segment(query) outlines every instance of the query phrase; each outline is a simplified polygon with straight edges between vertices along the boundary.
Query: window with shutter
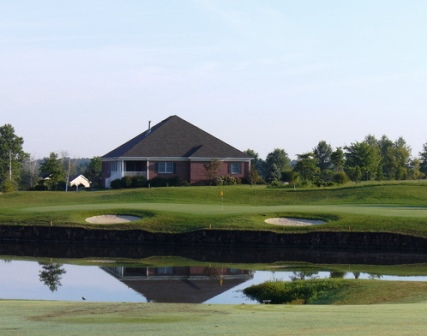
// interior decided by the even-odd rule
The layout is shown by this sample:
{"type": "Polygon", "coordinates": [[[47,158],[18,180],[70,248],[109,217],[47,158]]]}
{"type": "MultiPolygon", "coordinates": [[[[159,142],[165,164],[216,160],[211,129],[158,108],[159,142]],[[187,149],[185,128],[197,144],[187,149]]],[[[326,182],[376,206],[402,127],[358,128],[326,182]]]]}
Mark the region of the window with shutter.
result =
{"type": "Polygon", "coordinates": [[[158,173],[174,173],[174,163],[170,162],[159,162],[158,165],[157,170],[158,168],[158,173]]]}
{"type": "Polygon", "coordinates": [[[241,163],[230,163],[229,170],[230,174],[240,174],[241,172],[241,163]]]}

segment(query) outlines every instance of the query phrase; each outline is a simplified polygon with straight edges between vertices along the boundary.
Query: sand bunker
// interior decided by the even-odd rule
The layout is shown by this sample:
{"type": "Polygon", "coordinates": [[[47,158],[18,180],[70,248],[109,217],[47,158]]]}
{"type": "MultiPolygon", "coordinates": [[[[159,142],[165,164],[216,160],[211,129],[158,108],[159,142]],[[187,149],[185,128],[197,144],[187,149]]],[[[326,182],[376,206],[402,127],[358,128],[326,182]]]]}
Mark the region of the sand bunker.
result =
{"type": "Polygon", "coordinates": [[[265,220],[266,223],[270,224],[286,226],[307,226],[325,224],[326,222],[322,220],[303,219],[297,218],[286,218],[282,217],[280,218],[270,218],[265,220]]]}
{"type": "Polygon", "coordinates": [[[102,215],[98,216],[95,216],[87,218],[86,219],[87,222],[94,224],[110,224],[125,223],[135,221],[141,219],[140,217],[123,215],[102,215]]]}

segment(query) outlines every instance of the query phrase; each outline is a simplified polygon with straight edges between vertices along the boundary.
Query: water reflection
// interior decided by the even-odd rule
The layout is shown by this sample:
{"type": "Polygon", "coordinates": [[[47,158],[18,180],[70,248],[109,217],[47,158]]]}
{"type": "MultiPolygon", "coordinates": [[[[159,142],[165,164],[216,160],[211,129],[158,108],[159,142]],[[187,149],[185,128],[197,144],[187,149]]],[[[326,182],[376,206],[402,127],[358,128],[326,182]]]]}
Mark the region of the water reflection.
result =
{"type": "Polygon", "coordinates": [[[291,281],[318,278],[335,278],[427,281],[427,254],[395,254],[340,251],[287,250],[283,249],[258,250],[254,249],[248,250],[231,248],[196,250],[189,248],[179,249],[175,247],[138,247],[133,250],[129,248],[109,250],[103,247],[45,246],[30,245],[0,244],[0,253],[4,253],[0,260],[0,299],[57,300],[69,300],[76,301],[85,298],[89,301],[134,302],[223,303],[228,304],[257,303],[241,293],[244,288],[267,281],[274,280],[291,281]]]}
{"type": "Polygon", "coordinates": [[[230,268],[205,266],[153,267],[133,268],[120,266],[118,267],[101,267],[107,272],[115,277],[124,284],[135,291],[142,294],[149,302],[169,302],[192,303],[201,303],[213,298],[253,278],[253,271],[230,268]]]}
{"type": "Polygon", "coordinates": [[[50,264],[42,263],[38,263],[42,266],[42,270],[39,273],[39,277],[40,281],[46,285],[51,291],[52,292],[56,291],[61,284],[62,275],[66,273],[66,269],[62,268],[63,264],[53,263],[48,263],[50,264]]]}

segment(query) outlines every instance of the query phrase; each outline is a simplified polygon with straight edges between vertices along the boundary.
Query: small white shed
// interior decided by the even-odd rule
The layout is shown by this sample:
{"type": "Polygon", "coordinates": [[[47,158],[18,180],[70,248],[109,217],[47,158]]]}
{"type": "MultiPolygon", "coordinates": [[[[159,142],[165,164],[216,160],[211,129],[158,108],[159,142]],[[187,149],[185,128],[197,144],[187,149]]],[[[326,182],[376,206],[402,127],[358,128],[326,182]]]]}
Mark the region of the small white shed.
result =
{"type": "Polygon", "coordinates": [[[70,181],[69,185],[72,187],[72,186],[76,186],[76,190],[78,191],[79,185],[83,185],[86,188],[90,188],[90,186],[91,182],[85,177],[82,175],[80,175],[74,178],[74,179],[70,181]]]}

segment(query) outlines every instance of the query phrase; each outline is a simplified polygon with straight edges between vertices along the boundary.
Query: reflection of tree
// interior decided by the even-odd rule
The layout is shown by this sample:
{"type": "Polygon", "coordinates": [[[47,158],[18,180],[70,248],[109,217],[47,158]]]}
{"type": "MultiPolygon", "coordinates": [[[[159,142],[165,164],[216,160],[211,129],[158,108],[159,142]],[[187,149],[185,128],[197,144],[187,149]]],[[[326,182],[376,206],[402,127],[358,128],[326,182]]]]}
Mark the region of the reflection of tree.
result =
{"type": "Polygon", "coordinates": [[[360,272],[353,272],[353,274],[355,278],[355,279],[359,279],[360,275],[360,272]]]}
{"type": "Polygon", "coordinates": [[[338,278],[343,279],[346,274],[346,272],[332,271],[330,273],[330,278],[338,278]]]}
{"type": "Polygon", "coordinates": [[[66,273],[65,269],[61,268],[63,264],[53,263],[48,263],[50,264],[42,263],[38,263],[43,266],[42,267],[43,270],[39,271],[39,277],[40,281],[44,283],[52,292],[56,291],[61,284],[62,274],[66,273]]]}
{"type": "Polygon", "coordinates": [[[299,272],[293,272],[293,275],[289,277],[292,281],[301,280],[305,280],[308,278],[314,278],[314,276],[319,272],[306,272],[303,271],[299,272]]]}
{"type": "Polygon", "coordinates": [[[373,273],[369,273],[369,279],[381,279],[382,277],[382,275],[373,273]]]}
{"type": "Polygon", "coordinates": [[[220,276],[220,273],[217,268],[211,267],[209,264],[209,266],[204,268],[203,273],[211,278],[216,278],[220,276]]]}

